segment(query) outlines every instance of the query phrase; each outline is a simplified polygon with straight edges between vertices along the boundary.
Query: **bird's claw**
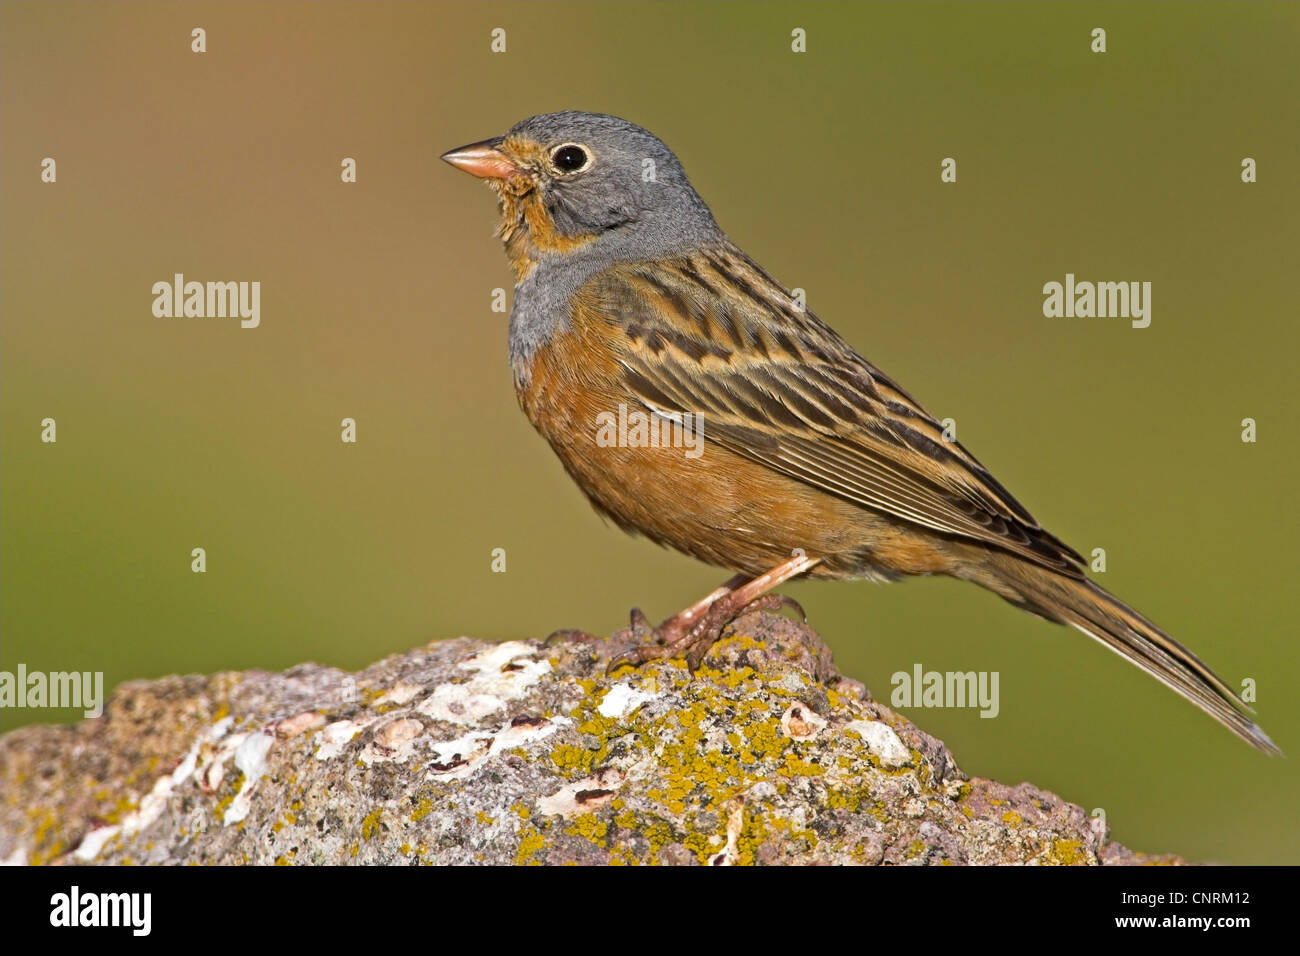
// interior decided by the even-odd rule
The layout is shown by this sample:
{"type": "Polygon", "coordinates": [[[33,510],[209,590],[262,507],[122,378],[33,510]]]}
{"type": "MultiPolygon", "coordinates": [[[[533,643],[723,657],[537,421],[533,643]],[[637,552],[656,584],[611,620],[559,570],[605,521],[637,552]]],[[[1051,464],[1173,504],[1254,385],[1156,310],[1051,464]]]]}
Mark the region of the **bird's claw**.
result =
{"type": "Polygon", "coordinates": [[[721,638],[727,627],[740,618],[755,612],[793,607],[806,622],[805,610],[797,601],[783,595],[767,594],[738,607],[729,594],[716,600],[699,619],[683,631],[677,617],[671,617],[653,629],[638,607],[631,611],[631,632],[639,641],[627,648],[609,663],[606,673],[611,673],[624,666],[638,667],[650,661],[683,657],[692,673],[698,670],[708,652],[721,638]]]}

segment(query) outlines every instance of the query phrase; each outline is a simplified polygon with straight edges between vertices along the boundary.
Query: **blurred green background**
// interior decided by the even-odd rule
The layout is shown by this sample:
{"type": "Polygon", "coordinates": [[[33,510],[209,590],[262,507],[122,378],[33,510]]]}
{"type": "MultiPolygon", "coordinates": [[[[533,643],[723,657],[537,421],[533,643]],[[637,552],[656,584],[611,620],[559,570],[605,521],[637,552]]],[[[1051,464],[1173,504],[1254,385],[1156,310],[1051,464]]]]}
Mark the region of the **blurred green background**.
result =
{"type": "MultiPolygon", "coordinates": [[[[286,667],[309,658],[352,669],[435,637],[523,638],[568,626],[609,633],[635,604],[663,618],[729,576],[604,526],[516,407],[506,360],[506,317],[489,311],[491,289],[511,286],[488,191],[437,160],[443,149],[502,132],[523,116],[569,107],[615,113],[647,127],[671,145],[730,236],[938,416],[956,418],[960,438],[1042,522],[1084,552],[1104,546],[1110,567],[1100,580],[1189,644],[1231,682],[1256,678],[1260,721],[1284,750],[1300,752],[1296,630],[1296,280],[1300,242],[1299,7],[1294,4],[270,4],[5,2],[0,9],[0,310],[0,571],[0,668],[104,670],[107,683],[179,672],[286,667]],[[1070,271],[1082,279],[1152,281],[1153,324],[1140,331],[1117,319],[1044,319],[1041,287],[1070,271]],[[235,320],[154,318],[151,285],[177,272],[198,280],[261,280],[262,327],[245,331],[235,320]],[[359,421],[357,445],[338,441],[343,416],[359,421]],[[340,183],[341,158],[356,157],[359,183],[340,183]],[[939,183],[940,159],[957,159],[958,183],[939,183]],[[58,419],[58,444],[38,441],[44,417],[58,419]],[[39,182],[44,156],[58,160],[58,184],[39,182]],[[1244,156],[1259,161],[1258,184],[1239,181],[1244,156]],[[191,548],[207,548],[207,574],[190,572],[191,548]],[[190,53],[190,29],[206,28],[208,52],[190,53]],[[507,53],[489,52],[491,28],[507,29],[507,53]],[[1089,52],[1095,26],[1108,30],[1108,53],[1089,52]],[[807,30],[807,54],[789,52],[792,28],[807,30]],[[491,573],[491,549],[506,548],[508,572],[491,573]],[[1258,443],[1239,440],[1246,416],[1258,420],[1258,443]]],[[[803,583],[791,587],[848,672],[888,701],[890,674],[913,668],[1000,671],[1001,716],[983,721],[974,710],[904,711],[951,746],[968,773],[1036,783],[1108,815],[1114,837],[1138,849],[1224,862],[1300,861],[1300,763],[1257,755],[1188,704],[1093,643],[953,580],[916,580],[897,585],[803,583]]],[[[74,712],[2,711],[0,721],[74,719],[74,712]]]]}

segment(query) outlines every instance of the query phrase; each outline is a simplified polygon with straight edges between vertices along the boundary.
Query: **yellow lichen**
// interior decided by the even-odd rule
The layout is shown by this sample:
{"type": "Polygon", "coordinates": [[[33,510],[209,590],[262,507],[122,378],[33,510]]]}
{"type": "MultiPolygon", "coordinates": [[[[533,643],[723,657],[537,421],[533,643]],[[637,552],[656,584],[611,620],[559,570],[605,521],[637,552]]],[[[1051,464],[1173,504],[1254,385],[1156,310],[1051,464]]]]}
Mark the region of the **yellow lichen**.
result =
{"type": "Polygon", "coordinates": [[[590,767],[592,760],[592,753],[584,748],[569,744],[560,744],[551,750],[550,758],[553,764],[561,771],[585,771],[590,767]]]}
{"type": "Polygon", "coordinates": [[[1078,840],[1055,840],[1048,844],[1047,858],[1050,863],[1056,865],[1075,865],[1090,862],[1091,856],[1087,851],[1083,842],[1078,840]]]}
{"type": "Polygon", "coordinates": [[[594,814],[589,813],[574,817],[564,832],[571,835],[583,837],[599,847],[606,848],[607,842],[608,824],[594,814]]]}
{"type": "Polygon", "coordinates": [[[435,805],[430,797],[425,795],[419,795],[416,806],[410,814],[410,820],[413,822],[418,822],[435,810],[435,805]]]}
{"type": "Polygon", "coordinates": [[[534,827],[530,824],[525,824],[521,831],[521,838],[515,860],[515,865],[540,865],[540,861],[532,858],[545,847],[545,837],[534,827]]]}

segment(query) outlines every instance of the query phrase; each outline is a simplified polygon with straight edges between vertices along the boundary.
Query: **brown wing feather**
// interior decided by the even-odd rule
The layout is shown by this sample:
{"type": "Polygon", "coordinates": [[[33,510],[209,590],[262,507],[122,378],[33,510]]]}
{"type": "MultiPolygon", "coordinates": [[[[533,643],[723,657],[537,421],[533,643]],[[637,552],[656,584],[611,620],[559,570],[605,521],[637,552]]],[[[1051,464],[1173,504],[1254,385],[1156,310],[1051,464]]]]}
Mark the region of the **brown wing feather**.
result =
{"type": "Polygon", "coordinates": [[[597,303],[599,312],[622,331],[618,355],[627,389],[648,408],[663,415],[688,412],[703,413],[704,437],[767,467],[862,507],[936,531],[990,544],[1065,574],[1078,575],[1083,557],[1049,533],[960,444],[943,440],[941,426],[910,396],[857,353],[811,313],[799,310],[792,296],[740,251],[731,247],[693,253],[665,264],[620,266],[593,277],[584,292],[597,303]]]}

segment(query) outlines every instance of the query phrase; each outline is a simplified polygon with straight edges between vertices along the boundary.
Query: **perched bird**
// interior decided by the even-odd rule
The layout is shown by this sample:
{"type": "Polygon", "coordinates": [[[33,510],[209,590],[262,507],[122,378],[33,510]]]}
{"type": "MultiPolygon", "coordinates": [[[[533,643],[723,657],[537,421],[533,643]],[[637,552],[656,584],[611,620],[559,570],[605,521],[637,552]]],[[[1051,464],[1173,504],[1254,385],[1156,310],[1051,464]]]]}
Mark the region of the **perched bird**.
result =
{"type": "Polygon", "coordinates": [[[510,357],[519,404],[595,507],[621,527],[741,575],[662,624],[632,660],[683,654],[695,666],[726,623],[742,609],[775,601],[768,592],[792,577],[893,580],[906,575],[944,574],[972,582],[1049,621],[1073,625],[1177,691],[1255,747],[1277,753],[1276,745],[1242,711],[1248,709],[1208,666],[1156,625],[1085,577],[1081,555],[1046,530],[902,388],[858,353],[727,238],[668,147],[645,129],[609,115],[569,111],[526,118],[504,135],[449,151],[442,159],[491,185],[498,198],[505,251],[517,278],[509,329],[510,357]],[[689,455],[680,443],[647,440],[646,428],[601,441],[603,423],[630,421],[635,412],[654,425],[693,430],[703,452],[689,455]]]}

